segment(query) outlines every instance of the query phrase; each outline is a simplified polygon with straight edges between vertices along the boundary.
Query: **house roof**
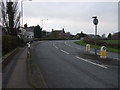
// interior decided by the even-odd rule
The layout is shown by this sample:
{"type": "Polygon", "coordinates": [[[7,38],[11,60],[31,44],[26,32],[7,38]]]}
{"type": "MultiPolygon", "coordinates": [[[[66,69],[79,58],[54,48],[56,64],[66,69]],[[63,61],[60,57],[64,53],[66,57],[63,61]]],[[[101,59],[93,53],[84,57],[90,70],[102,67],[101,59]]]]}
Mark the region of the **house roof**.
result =
{"type": "Polygon", "coordinates": [[[59,33],[65,33],[64,28],[61,30],[56,30],[52,29],[52,32],[59,33]]]}
{"type": "Polygon", "coordinates": [[[25,27],[26,31],[30,32],[34,32],[34,27],[27,27],[26,29],[25,27]]]}

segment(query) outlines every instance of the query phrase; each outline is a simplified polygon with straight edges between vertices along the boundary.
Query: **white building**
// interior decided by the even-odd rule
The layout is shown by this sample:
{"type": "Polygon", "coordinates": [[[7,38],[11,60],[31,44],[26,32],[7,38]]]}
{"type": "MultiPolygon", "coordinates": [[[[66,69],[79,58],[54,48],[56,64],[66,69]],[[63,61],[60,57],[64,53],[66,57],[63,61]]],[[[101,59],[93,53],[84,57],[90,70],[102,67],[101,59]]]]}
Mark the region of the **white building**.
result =
{"type": "Polygon", "coordinates": [[[24,39],[26,41],[30,41],[34,40],[34,27],[28,27],[26,28],[20,28],[19,31],[18,37],[19,35],[19,37],[24,39]]]}
{"type": "Polygon", "coordinates": [[[24,37],[25,35],[25,39],[26,41],[30,41],[34,40],[34,27],[26,27],[28,28],[24,28],[26,29],[25,33],[24,37]]]}

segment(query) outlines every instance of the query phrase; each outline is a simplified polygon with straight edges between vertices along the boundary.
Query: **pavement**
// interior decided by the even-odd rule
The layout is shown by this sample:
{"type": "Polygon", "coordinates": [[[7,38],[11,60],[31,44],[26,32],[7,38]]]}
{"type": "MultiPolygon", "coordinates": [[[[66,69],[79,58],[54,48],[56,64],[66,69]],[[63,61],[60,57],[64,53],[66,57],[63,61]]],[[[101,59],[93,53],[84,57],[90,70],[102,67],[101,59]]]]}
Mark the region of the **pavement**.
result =
{"type": "Polygon", "coordinates": [[[27,52],[27,48],[22,48],[20,52],[17,53],[11,61],[9,65],[2,71],[3,73],[3,82],[2,85],[3,83],[3,88],[32,88],[29,84],[27,77],[27,70],[26,66],[27,52]]]}
{"type": "Polygon", "coordinates": [[[57,41],[45,41],[39,44],[34,47],[33,52],[34,55],[33,55],[37,63],[38,64],[45,81],[48,88],[118,88],[118,66],[117,64],[113,66],[105,63],[98,60],[92,60],[87,58],[83,58],[82,55],[84,49],[85,48],[79,45],[73,45],[72,41],[65,41],[63,40],[59,41],[55,40],[57,41]]]}

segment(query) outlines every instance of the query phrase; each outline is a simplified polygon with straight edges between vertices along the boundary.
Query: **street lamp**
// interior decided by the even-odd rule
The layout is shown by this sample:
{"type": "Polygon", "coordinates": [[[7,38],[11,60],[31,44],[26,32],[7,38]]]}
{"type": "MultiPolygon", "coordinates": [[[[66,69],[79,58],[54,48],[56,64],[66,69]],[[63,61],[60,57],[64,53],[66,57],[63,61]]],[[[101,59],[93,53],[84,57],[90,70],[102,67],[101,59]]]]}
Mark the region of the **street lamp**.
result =
{"type": "Polygon", "coordinates": [[[24,28],[23,21],[23,2],[26,1],[33,1],[31,0],[21,0],[21,9],[22,21],[22,25],[24,28]]]}
{"type": "Polygon", "coordinates": [[[43,21],[45,20],[49,20],[47,19],[42,19],[41,21],[41,25],[43,31],[43,21]]]}
{"type": "MultiPolygon", "coordinates": [[[[97,16],[95,16],[91,18],[95,19],[93,21],[93,22],[95,26],[95,38],[94,36],[95,40],[95,45],[97,45],[97,27],[98,21],[97,16]]],[[[95,47],[95,55],[97,55],[97,49],[95,47]]]]}

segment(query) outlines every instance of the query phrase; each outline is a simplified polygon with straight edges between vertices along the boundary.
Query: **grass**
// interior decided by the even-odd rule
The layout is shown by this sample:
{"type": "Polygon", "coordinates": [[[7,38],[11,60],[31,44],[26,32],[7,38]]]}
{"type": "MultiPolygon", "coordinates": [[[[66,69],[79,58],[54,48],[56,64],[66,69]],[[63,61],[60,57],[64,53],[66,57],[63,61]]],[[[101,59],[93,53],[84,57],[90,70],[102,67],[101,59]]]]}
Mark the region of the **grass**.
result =
{"type": "Polygon", "coordinates": [[[120,43],[120,40],[100,40],[103,42],[114,44],[116,44],[120,43]]]}
{"type": "MultiPolygon", "coordinates": [[[[106,50],[111,52],[120,53],[120,49],[118,49],[107,47],[107,49],[106,50]]],[[[74,43],[84,46],[87,46],[85,45],[89,43],[85,43],[82,41],[75,41],[74,43]]],[[[91,48],[95,48],[100,50],[101,46],[95,45],[90,44],[91,48]]],[[[112,41],[115,42],[117,41],[112,41]]]]}

